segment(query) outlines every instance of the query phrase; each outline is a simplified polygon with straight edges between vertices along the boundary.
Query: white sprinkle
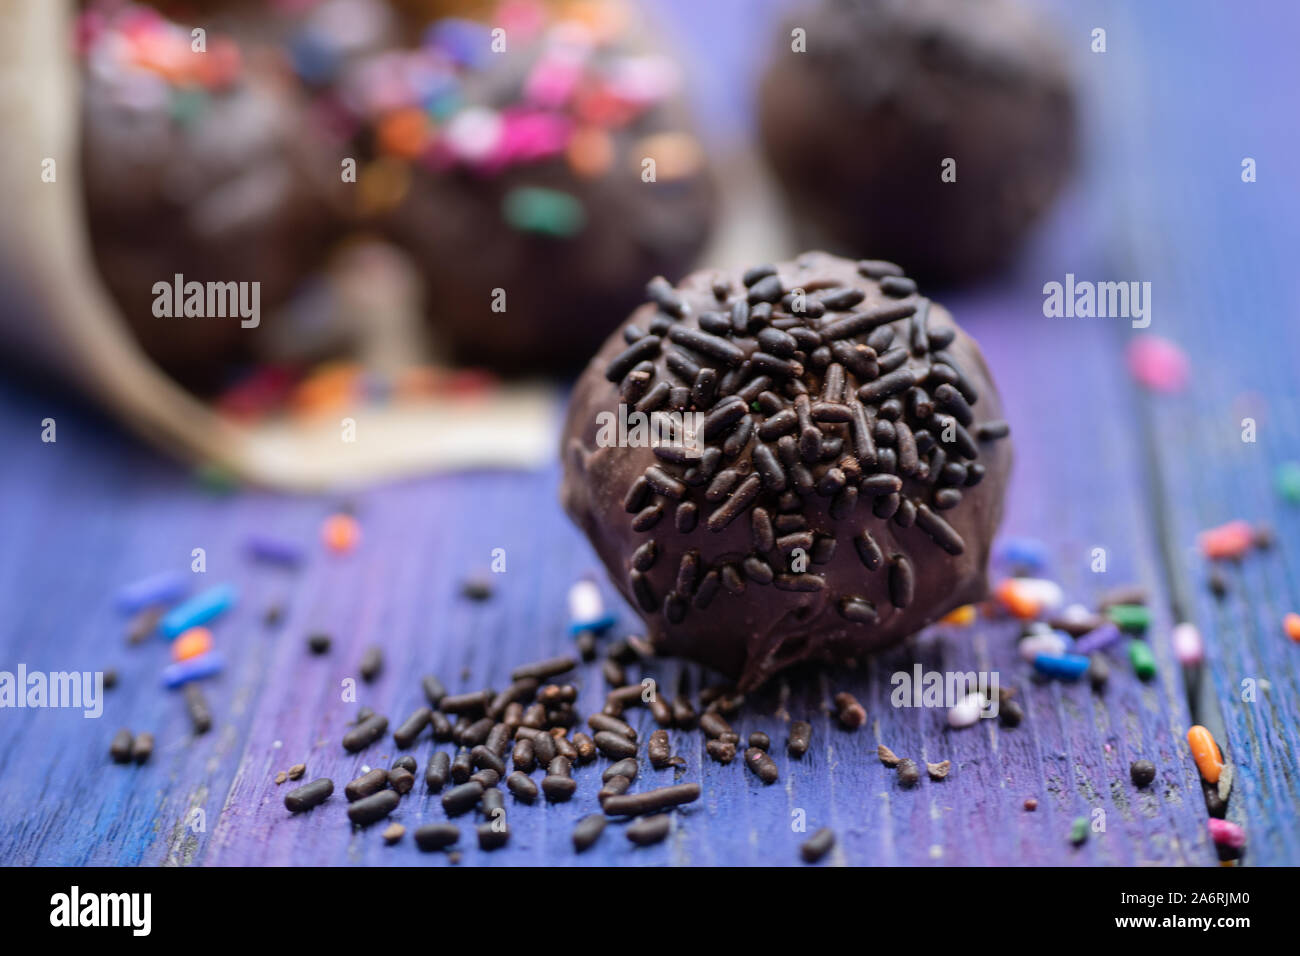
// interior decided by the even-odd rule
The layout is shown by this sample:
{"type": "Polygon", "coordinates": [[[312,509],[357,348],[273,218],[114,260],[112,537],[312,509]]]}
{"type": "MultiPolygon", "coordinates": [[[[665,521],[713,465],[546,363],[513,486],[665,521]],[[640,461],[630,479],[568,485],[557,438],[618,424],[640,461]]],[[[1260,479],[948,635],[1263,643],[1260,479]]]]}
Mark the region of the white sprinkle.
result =
{"type": "Polygon", "coordinates": [[[1059,656],[1067,653],[1067,644],[1060,634],[1049,631],[1034,633],[1020,641],[1018,648],[1020,655],[1025,661],[1033,663],[1038,654],[1047,654],[1053,656],[1059,656]]]}
{"type": "Polygon", "coordinates": [[[1173,628],[1171,638],[1173,647],[1176,657],[1181,664],[1188,665],[1201,663],[1204,658],[1204,643],[1198,628],[1192,623],[1180,623],[1173,628]]]}
{"type": "Polygon", "coordinates": [[[951,727],[958,729],[971,726],[979,720],[981,712],[987,703],[986,699],[982,693],[974,692],[966,696],[948,711],[948,722],[951,727]]]}
{"type": "Polygon", "coordinates": [[[571,623],[578,626],[599,621],[605,614],[601,594],[595,583],[587,578],[575,583],[570,589],[568,596],[568,604],[571,623]]]}

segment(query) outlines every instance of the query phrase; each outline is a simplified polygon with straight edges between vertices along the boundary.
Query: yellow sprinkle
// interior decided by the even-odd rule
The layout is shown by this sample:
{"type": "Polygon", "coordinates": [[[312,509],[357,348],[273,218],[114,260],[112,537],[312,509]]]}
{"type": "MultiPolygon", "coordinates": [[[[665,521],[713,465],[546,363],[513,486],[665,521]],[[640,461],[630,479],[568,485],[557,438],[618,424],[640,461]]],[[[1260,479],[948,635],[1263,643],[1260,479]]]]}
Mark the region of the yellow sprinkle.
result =
{"type": "Polygon", "coordinates": [[[941,619],[941,623],[959,626],[969,626],[976,620],[977,612],[974,605],[968,604],[957,608],[950,612],[941,619]]]}

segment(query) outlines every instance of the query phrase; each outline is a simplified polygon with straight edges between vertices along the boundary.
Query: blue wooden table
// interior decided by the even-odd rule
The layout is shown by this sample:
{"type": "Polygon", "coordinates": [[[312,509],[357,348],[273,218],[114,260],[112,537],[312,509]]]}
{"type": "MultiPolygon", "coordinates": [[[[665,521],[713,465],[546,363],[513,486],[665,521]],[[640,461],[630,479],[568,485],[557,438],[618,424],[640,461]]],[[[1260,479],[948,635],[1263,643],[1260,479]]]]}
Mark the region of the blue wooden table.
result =
{"type": "MultiPolygon", "coordinates": [[[[614,825],[590,853],[575,857],[569,843],[574,821],[595,809],[601,761],[575,770],[581,786],[573,803],[524,807],[507,798],[512,834],[507,849],[481,852],[464,816],[461,865],[797,864],[804,833],[829,825],[839,837],[830,864],[1215,864],[1201,787],[1184,735],[1193,722],[1210,727],[1234,770],[1228,817],[1248,832],[1247,864],[1300,864],[1300,647],[1281,633],[1282,614],[1300,608],[1300,510],[1273,490],[1274,469],[1300,456],[1295,366],[1300,358],[1296,99],[1300,70],[1290,48],[1300,28],[1300,9],[1288,3],[1075,3],[1063,10],[1086,92],[1089,158],[1080,180],[1013,275],[945,302],[983,345],[1009,408],[1018,454],[1004,532],[1046,542],[1052,577],[1085,605],[1117,585],[1142,584],[1151,594],[1157,679],[1142,684],[1116,655],[1108,690],[1033,681],[1016,651],[1016,625],[987,619],[969,628],[939,626],[852,674],[797,674],[749,697],[734,725],[771,734],[781,782],[766,788],[739,762],[723,767],[706,758],[697,735],[672,734],[684,768],[644,772],[637,786],[697,780],[703,798],[676,815],[668,841],[635,850],[614,825]],[[1122,357],[1133,332],[1122,320],[1044,319],[1042,284],[1065,276],[1153,283],[1153,332],[1179,343],[1192,360],[1192,390],[1157,396],[1134,385],[1122,357]],[[949,729],[942,709],[891,708],[889,674],[918,663],[928,670],[997,671],[1025,705],[1022,726],[949,729]],[[1237,517],[1273,524],[1279,545],[1227,568],[1228,595],[1214,600],[1194,541],[1199,530],[1237,517]],[[916,760],[953,762],[949,778],[904,791],[875,755],[879,743],[916,760]],[[1202,628],[1209,656],[1199,675],[1183,673],[1172,655],[1170,627],[1184,619],[1202,628]],[[829,700],[840,689],[857,694],[869,718],[856,733],[838,727],[829,700]],[[814,746],[800,762],[783,752],[789,720],[811,720],[814,746]],[[1072,819],[1102,810],[1107,827],[1076,848],[1066,839],[1072,819]],[[1128,780],[1129,763],[1142,756],[1159,768],[1154,786],[1137,791],[1128,780]],[[1108,53],[1087,53],[1091,28],[1107,29],[1108,53]],[[1258,182],[1241,182],[1242,158],[1258,161],[1258,182]],[[1245,417],[1257,421],[1257,442],[1241,441],[1245,417]],[[1092,571],[1094,548],[1106,549],[1106,573],[1092,571]]],[[[191,477],[64,398],[10,383],[0,384],[0,528],[0,669],[118,671],[99,721],[62,709],[0,710],[0,862],[11,864],[448,864],[448,856],[383,844],[379,826],[353,830],[343,811],[342,784],[397,755],[390,737],[354,756],[338,743],[360,703],[399,721],[422,701],[418,675],[437,672],[452,692],[504,685],[516,663],[569,651],[566,591],[599,563],[556,504],[558,469],[442,476],[350,494],[364,537],[355,554],[331,556],[318,546],[320,523],[340,499],[204,492],[191,477]],[[159,689],[165,641],[128,646],[113,598],[118,586],[165,568],[186,569],[201,546],[208,568],[193,587],[231,581],[242,599],[213,629],[229,667],[205,686],[216,720],[210,733],[194,737],[180,695],[159,689]],[[309,814],[289,816],[275,775],[297,763],[336,782],[336,796],[309,814]],[[311,558],[295,572],[249,563],[243,543],[256,530],[305,543],[311,558]],[[120,725],[157,734],[157,752],[143,767],[111,765],[107,743],[120,725]],[[386,669],[350,703],[341,698],[365,648],[383,646],[386,669]],[[487,566],[501,547],[508,565],[484,603],[462,597],[462,580],[487,566]],[[318,630],[334,637],[328,655],[309,655],[305,638],[318,630]],[[58,443],[40,443],[40,421],[58,418],[58,443]],[[272,604],[285,610],[277,626],[263,620],[272,604]]],[[[743,134],[749,77],[777,4],[663,2],[670,33],[718,61],[698,60],[703,101],[729,135],[743,134]]],[[[392,816],[410,828],[445,816],[421,781],[392,816]]],[[[597,669],[581,670],[580,712],[597,711],[605,691],[597,669]]],[[[637,632],[637,618],[605,588],[620,634],[637,632]]],[[[644,672],[672,688],[681,664],[657,660],[644,672]]],[[[631,711],[643,739],[653,727],[647,712],[631,711]]],[[[412,750],[422,768],[433,746],[426,738],[412,750]]]]}

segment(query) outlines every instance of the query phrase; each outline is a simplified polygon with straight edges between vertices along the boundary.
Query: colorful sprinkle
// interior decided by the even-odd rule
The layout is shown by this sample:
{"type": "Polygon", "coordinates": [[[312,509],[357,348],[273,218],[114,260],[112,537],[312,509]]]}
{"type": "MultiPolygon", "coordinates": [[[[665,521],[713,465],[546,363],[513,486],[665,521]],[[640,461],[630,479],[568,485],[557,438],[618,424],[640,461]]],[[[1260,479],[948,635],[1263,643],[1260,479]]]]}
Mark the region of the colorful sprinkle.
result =
{"type": "Polygon", "coordinates": [[[174,663],[164,669],[161,680],[164,687],[175,688],[190,682],[216,675],[224,669],[225,661],[219,651],[210,651],[203,655],[174,663]]]}
{"type": "Polygon", "coordinates": [[[1277,468],[1275,479],[1275,483],[1279,494],[1288,502],[1294,504],[1300,504],[1300,462],[1285,462],[1277,468]]]}
{"type": "Polygon", "coordinates": [[[1245,831],[1238,825],[1223,819],[1209,818],[1208,823],[1210,834],[1214,842],[1218,845],[1230,847],[1234,849],[1242,849],[1245,845],[1245,831]]]}
{"type": "Polygon", "coordinates": [[[186,592],[188,584],[186,577],[179,572],[168,571],[157,574],[135,582],[122,588],[117,594],[116,603],[120,611],[127,614],[132,614],[152,606],[171,604],[183,597],[186,592]]]}
{"type": "Polygon", "coordinates": [[[980,718],[981,714],[987,703],[986,699],[982,693],[976,692],[967,695],[948,711],[947,719],[950,726],[957,729],[969,727],[976,723],[980,718]]]}
{"type": "Polygon", "coordinates": [[[330,516],[326,519],[322,527],[322,538],[327,548],[336,553],[342,554],[353,551],[359,542],[361,533],[359,524],[353,516],[345,513],[338,513],[330,516]]]}
{"type": "Polygon", "coordinates": [[[1125,632],[1138,634],[1145,633],[1150,624],[1150,610],[1143,605],[1133,604],[1120,604],[1109,607],[1106,613],[1110,620],[1125,632]]]}
{"type": "Polygon", "coordinates": [[[1065,654],[1071,647],[1060,633],[1048,630],[1030,634],[1019,642],[1017,649],[1024,660],[1030,663],[1034,663],[1038,657],[1043,655],[1056,656],[1065,654]]]}
{"type": "Polygon", "coordinates": [[[539,187],[518,187],[508,192],[503,201],[503,216],[510,225],[521,231],[562,238],[571,237],[581,232],[586,222],[585,212],[580,201],[568,193],[539,187]]]}
{"type": "Polygon", "coordinates": [[[1211,784],[1217,784],[1224,766],[1224,760],[1217,744],[1208,730],[1204,726],[1196,725],[1189,729],[1187,736],[1189,748],[1203,780],[1211,784]]]}
{"type": "Polygon", "coordinates": [[[1141,680],[1146,681],[1155,677],[1156,669],[1155,661],[1150,646],[1141,640],[1131,640],[1128,645],[1128,651],[1129,659],[1135,673],[1141,680]]]}
{"type": "Polygon", "coordinates": [[[1104,624],[1080,637],[1075,643],[1075,652],[1082,654],[1090,654],[1104,649],[1119,641],[1123,635],[1119,627],[1113,622],[1104,624]]]}
{"type": "Polygon", "coordinates": [[[1048,560],[1048,550],[1046,545],[1038,539],[1027,537],[1004,537],[995,544],[994,557],[998,561],[1036,572],[1042,571],[1046,567],[1048,560]]]}
{"type": "Polygon", "coordinates": [[[1201,663],[1204,659],[1204,644],[1200,631],[1193,623],[1180,623],[1174,627],[1171,636],[1171,641],[1174,653],[1179,662],[1185,666],[1189,666],[1201,663]]]}
{"type": "Polygon", "coordinates": [[[1053,679],[1068,681],[1078,680],[1088,669],[1090,661],[1086,656],[1074,654],[1053,655],[1041,653],[1034,658],[1034,667],[1040,674],[1053,679]]]}
{"type": "Polygon", "coordinates": [[[615,615],[605,609],[602,596],[596,584],[591,580],[583,579],[571,586],[568,596],[568,603],[570,622],[570,632],[574,634],[584,631],[600,632],[606,630],[616,622],[615,615]]]}
{"type": "Polygon", "coordinates": [[[1128,349],[1128,362],[1131,373],[1140,384],[1152,390],[1169,393],[1178,392],[1185,388],[1190,377],[1190,362],[1182,349],[1168,340],[1152,335],[1143,335],[1134,339],[1128,349]]]}
{"type": "Polygon", "coordinates": [[[211,630],[200,626],[191,628],[182,633],[171,645],[172,658],[176,661],[184,661],[204,654],[211,650],[213,641],[211,630]]]}
{"type": "Polygon", "coordinates": [[[1242,520],[1236,520],[1201,532],[1197,537],[1198,546],[1205,557],[1211,559],[1239,559],[1253,547],[1255,539],[1255,530],[1249,522],[1242,520]]]}
{"type": "Polygon", "coordinates": [[[1300,613],[1290,612],[1285,615],[1283,622],[1284,630],[1288,637],[1294,642],[1300,643],[1300,613]]]}
{"type": "Polygon", "coordinates": [[[950,612],[941,619],[941,623],[954,626],[966,627],[974,623],[977,617],[977,610],[974,605],[968,604],[959,607],[950,612]]]}
{"type": "Polygon", "coordinates": [[[1032,590],[1024,587],[1020,583],[1021,579],[1009,578],[1002,581],[995,590],[995,598],[1011,615],[1023,620],[1029,620],[1038,617],[1042,610],[1041,604],[1032,590]]]}
{"type": "Polygon", "coordinates": [[[165,637],[173,639],[193,627],[207,623],[233,606],[237,600],[237,593],[231,585],[221,585],[209,589],[193,597],[169,611],[160,621],[160,629],[165,637]]]}

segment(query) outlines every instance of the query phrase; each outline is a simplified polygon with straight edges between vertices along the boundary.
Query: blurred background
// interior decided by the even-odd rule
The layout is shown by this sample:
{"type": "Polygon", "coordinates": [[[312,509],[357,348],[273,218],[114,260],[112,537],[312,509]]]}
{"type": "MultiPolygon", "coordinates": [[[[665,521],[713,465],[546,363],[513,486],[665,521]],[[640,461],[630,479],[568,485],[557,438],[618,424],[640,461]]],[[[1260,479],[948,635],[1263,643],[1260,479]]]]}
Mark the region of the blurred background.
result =
{"type": "Polygon", "coordinates": [[[312,489],[464,466],[537,465],[551,456],[560,391],[660,273],[675,281],[696,267],[739,268],[818,246],[855,257],[897,258],[934,291],[1008,282],[1078,180],[1081,96],[1072,61],[1087,46],[1042,4],[997,0],[966,4],[732,2],[322,0],[98,2],[6,6],[10,38],[27,37],[7,63],[7,217],[0,240],[0,272],[6,276],[0,342],[12,370],[88,403],[179,461],[270,487],[312,489]],[[365,443],[340,443],[341,420],[365,420],[365,443]],[[940,161],[956,154],[961,170],[937,192],[940,161]]]}

